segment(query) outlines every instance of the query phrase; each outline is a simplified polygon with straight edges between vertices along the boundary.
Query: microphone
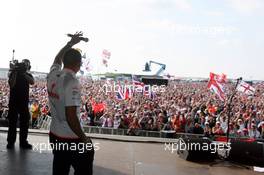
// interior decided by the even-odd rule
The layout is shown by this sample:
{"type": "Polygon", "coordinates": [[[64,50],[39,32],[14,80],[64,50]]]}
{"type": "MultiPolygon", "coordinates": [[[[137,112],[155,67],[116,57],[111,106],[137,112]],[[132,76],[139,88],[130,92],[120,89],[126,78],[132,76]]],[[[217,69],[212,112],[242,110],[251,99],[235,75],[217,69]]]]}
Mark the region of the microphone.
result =
{"type": "MultiPolygon", "coordinates": [[[[90,40],[88,38],[82,37],[78,37],[83,41],[88,42],[90,40]]],[[[66,35],[69,37],[73,37],[75,35],[69,34],[66,35]]]]}

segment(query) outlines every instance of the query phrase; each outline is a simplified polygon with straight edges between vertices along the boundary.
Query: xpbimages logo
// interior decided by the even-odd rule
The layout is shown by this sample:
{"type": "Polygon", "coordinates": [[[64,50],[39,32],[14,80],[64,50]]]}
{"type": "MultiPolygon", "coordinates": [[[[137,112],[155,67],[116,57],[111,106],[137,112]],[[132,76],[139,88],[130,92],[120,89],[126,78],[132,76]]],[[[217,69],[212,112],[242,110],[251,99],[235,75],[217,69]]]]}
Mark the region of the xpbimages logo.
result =
{"type": "Polygon", "coordinates": [[[93,150],[96,151],[100,150],[100,143],[64,143],[58,142],[52,143],[48,142],[46,143],[34,143],[33,146],[33,151],[41,153],[47,151],[54,151],[52,150],[61,151],[76,151],[80,153],[86,153],[84,152],[93,150]]]}
{"type": "Polygon", "coordinates": [[[206,142],[193,142],[185,141],[181,138],[175,143],[165,143],[164,148],[165,151],[169,151],[172,153],[180,151],[186,151],[184,150],[193,151],[210,151],[211,153],[215,153],[218,151],[216,150],[222,151],[227,150],[225,151],[230,151],[231,149],[231,143],[224,143],[206,142]]]}
{"type": "Polygon", "coordinates": [[[166,86],[164,85],[159,86],[157,85],[149,85],[127,84],[116,84],[115,82],[111,84],[106,83],[101,87],[100,88],[100,92],[102,92],[106,94],[113,92],[117,93],[121,91],[127,90],[127,89],[132,91],[133,92],[139,92],[137,93],[144,92],[155,92],[153,93],[160,92],[165,92],[166,90],[166,86]]]}

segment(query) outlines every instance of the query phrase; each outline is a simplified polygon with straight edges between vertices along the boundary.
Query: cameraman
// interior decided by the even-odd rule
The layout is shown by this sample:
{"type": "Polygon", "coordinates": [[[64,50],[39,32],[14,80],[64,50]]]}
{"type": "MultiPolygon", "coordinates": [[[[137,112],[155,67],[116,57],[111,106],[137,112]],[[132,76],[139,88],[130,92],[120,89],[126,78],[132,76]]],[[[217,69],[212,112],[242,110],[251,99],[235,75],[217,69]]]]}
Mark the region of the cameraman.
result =
{"type": "Polygon", "coordinates": [[[8,142],[7,147],[7,149],[13,149],[16,139],[16,128],[18,116],[19,113],[20,129],[20,139],[19,137],[20,143],[20,148],[25,149],[32,149],[32,145],[28,143],[27,139],[28,133],[29,123],[30,117],[28,105],[29,99],[29,84],[33,85],[34,84],[34,80],[33,76],[29,73],[30,68],[31,68],[30,64],[30,60],[24,59],[21,63],[17,63],[10,68],[9,77],[9,78],[8,82],[10,87],[9,106],[9,110],[8,115],[9,125],[7,141],[8,142]]]}

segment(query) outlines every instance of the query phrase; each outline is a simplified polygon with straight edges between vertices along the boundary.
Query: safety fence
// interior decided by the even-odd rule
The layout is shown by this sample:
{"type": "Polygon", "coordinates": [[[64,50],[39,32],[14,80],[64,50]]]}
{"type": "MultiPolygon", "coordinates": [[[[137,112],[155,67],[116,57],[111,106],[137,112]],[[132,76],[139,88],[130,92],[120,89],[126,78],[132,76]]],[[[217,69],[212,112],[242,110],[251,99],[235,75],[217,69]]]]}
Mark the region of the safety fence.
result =
{"type": "MultiPolygon", "coordinates": [[[[205,135],[201,134],[183,133],[177,133],[174,131],[164,131],[166,130],[158,131],[150,131],[137,129],[133,132],[136,133],[132,136],[150,137],[161,138],[173,138],[188,137],[195,138],[202,137],[205,135]]],[[[83,128],[86,133],[100,134],[117,135],[130,135],[128,131],[130,130],[128,129],[112,128],[96,126],[91,126],[85,125],[83,128]]],[[[51,121],[51,117],[47,115],[45,116],[39,116],[35,124],[35,129],[45,130],[49,130],[50,128],[51,121]]],[[[8,121],[4,121],[0,120],[0,126],[3,127],[8,127],[8,121]]],[[[228,138],[237,139],[251,139],[247,136],[240,137],[231,136],[228,138]]],[[[217,139],[220,141],[226,140],[226,136],[216,136],[217,139]]],[[[264,142],[264,139],[259,138],[256,140],[263,142],[264,142]]],[[[211,137],[213,140],[215,137],[211,137]]]]}
{"type": "Polygon", "coordinates": [[[35,125],[36,125],[36,128],[43,130],[49,130],[50,128],[51,121],[51,117],[47,115],[46,116],[42,116],[38,117],[38,118],[35,125]]]}
{"type": "MultiPolygon", "coordinates": [[[[187,135],[191,137],[199,137],[204,136],[199,134],[183,133],[177,133],[174,131],[152,131],[142,130],[138,129],[137,131],[136,129],[136,134],[132,136],[150,137],[163,138],[175,138],[186,137],[187,135]]],[[[128,133],[128,129],[122,129],[110,128],[94,126],[84,126],[84,129],[86,133],[104,134],[115,135],[129,135],[128,133]]]]}
{"type": "MultiPolygon", "coordinates": [[[[134,131],[135,135],[136,136],[147,137],[166,138],[178,138],[184,136],[186,136],[186,133],[175,133],[175,131],[150,131],[137,129],[137,130],[134,131]]],[[[102,134],[115,135],[129,135],[128,133],[128,129],[111,128],[96,126],[89,126],[85,125],[83,128],[86,133],[102,134]]],[[[51,117],[46,115],[46,116],[40,116],[36,122],[36,128],[43,130],[49,130],[51,121],[51,117]]],[[[193,134],[188,134],[188,136],[197,137],[201,136],[203,135],[193,134]]]]}

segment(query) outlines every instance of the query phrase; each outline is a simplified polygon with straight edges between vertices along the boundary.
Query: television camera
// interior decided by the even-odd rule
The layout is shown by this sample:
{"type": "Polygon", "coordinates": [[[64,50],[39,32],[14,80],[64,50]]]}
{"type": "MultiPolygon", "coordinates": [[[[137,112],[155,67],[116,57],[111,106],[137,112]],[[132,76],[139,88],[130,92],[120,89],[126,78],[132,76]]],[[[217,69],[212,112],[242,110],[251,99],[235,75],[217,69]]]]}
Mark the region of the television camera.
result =
{"type": "Polygon", "coordinates": [[[11,72],[16,72],[25,73],[28,69],[29,71],[31,67],[30,65],[30,61],[27,59],[23,59],[20,63],[18,60],[14,59],[14,54],[15,50],[13,50],[13,56],[11,61],[10,62],[9,67],[11,72]]]}

